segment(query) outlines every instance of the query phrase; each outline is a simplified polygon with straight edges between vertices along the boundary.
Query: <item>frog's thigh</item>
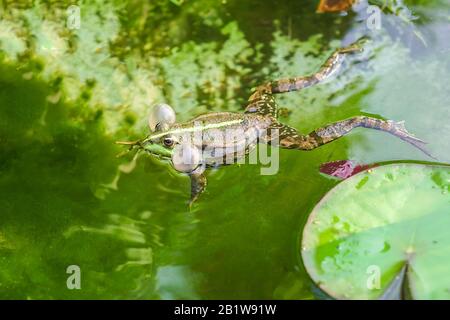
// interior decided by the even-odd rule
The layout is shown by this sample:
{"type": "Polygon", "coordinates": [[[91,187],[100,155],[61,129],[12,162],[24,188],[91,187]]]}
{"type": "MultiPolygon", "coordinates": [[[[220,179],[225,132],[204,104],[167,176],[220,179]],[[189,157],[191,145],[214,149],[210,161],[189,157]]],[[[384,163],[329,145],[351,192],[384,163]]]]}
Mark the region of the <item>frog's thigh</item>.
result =
{"type": "Polygon", "coordinates": [[[263,142],[276,146],[283,148],[290,149],[311,150],[323,144],[322,138],[313,132],[308,135],[303,135],[296,130],[296,129],[286,125],[277,122],[272,124],[263,140],[263,142]]]}

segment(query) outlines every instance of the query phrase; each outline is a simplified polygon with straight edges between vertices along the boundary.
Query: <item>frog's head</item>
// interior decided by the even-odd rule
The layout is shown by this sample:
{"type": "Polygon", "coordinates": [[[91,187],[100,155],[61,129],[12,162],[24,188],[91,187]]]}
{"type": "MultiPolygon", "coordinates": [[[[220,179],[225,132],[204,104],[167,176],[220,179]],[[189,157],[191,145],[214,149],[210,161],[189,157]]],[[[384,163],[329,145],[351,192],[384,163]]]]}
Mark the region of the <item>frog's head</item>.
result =
{"type": "Polygon", "coordinates": [[[118,144],[129,145],[131,149],[135,148],[145,151],[150,154],[166,160],[171,159],[175,169],[181,172],[191,172],[197,168],[200,161],[200,157],[196,148],[181,145],[181,138],[178,132],[176,123],[176,116],[173,108],[166,104],[158,104],[152,107],[148,120],[148,124],[151,132],[145,139],[129,142],[117,142],[118,144]]]}
{"type": "Polygon", "coordinates": [[[166,104],[156,104],[151,110],[148,120],[148,124],[151,134],[139,142],[139,147],[146,151],[148,153],[164,158],[171,158],[173,150],[177,142],[177,139],[175,135],[171,133],[171,129],[174,125],[176,121],[176,114],[172,107],[166,104]]]}

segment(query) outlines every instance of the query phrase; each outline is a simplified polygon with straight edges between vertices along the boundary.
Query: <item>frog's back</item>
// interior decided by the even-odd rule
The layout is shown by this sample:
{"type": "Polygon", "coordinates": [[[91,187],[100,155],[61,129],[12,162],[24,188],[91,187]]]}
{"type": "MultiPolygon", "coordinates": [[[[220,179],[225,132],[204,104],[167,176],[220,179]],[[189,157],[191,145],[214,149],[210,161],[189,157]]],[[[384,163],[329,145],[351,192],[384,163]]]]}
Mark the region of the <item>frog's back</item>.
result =
{"type": "Polygon", "coordinates": [[[186,123],[182,124],[183,127],[200,126],[205,130],[212,129],[224,129],[222,130],[231,129],[241,129],[245,131],[251,128],[256,129],[263,130],[268,128],[272,122],[271,118],[258,114],[247,113],[227,112],[215,112],[201,115],[197,117],[186,123]]]}
{"type": "Polygon", "coordinates": [[[207,165],[212,166],[227,163],[231,160],[234,161],[244,156],[255,147],[262,132],[269,127],[272,122],[270,118],[256,114],[249,114],[229,112],[219,112],[201,115],[188,122],[181,124],[181,127],[188,128],[199,128],[192,133],[201,131],[201,141],[199,142],[193,138],[197,147],[205,150],[204,155],[204,159],[207,165]]]}

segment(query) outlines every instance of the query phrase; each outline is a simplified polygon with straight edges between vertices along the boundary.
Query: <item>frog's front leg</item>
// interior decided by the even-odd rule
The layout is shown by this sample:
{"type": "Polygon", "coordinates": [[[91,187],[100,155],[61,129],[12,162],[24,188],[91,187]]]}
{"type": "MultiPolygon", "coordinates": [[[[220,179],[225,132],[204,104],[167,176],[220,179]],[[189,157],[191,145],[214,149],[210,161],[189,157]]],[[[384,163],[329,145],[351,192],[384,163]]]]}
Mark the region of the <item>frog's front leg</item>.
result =
{"type": "Polygon", "coordinates": [[[405,128],[403,122],[397,122],[389,120],[383,120],[365,116],[357,116],[345,120],[339,121],[315,130],[307,135],[303,135],[297,132],[297,130],[288,126],[281,124],[274,124],[272,129],[277,129],[278,132],[279,146],[283,148],[305,150],[309,151],[340,138],[348,133],[355,128],[361,127],[379,130],[389,133],[409,143],[431,157],[433,156],[424,148],[426,143],[410,134],[405,128]]]}
{"type": "Polygon", "coordinates": [[[189,204],[190,208],[206,187],[207,180],[204,172],[206,168],[206,164],[203,162],[202,157],[201,151],[194,145],[185,143],[187,144],[179,144],[175,146],[172,152],[172,156],[171,161],[174,168],[176,171],[190,175],[191,185],[191,198],[189,204]]]}
{"type": "Polygon", "coordinates": [[[192,205],[197,199],[201,193],[205,190],[207,183],[207,179],[204,173],[202,172],[194,172],[190,174],[191,184],[191,198],[189,204],[190,208],[192,205]]]}

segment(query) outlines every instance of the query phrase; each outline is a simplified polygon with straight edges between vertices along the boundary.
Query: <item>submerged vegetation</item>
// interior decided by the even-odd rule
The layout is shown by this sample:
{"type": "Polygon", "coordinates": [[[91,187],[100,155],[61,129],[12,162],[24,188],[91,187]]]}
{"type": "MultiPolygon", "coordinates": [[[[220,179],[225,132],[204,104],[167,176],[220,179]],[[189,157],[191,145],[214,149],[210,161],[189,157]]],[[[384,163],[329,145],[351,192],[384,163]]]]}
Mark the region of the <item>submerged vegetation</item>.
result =
{"type": "MultiPolygon", "coordinates": [[[[401,141],[373,132],[359,132],[310,153],[281,151],[280,172],[274,176],[260,176],[258,166],[232,166],[210,174],[210,189],[190,213],[186,207],[188,179],[174,173],[168,176],[166,165],[145,156],[115,158],[123,149],[113,144],[115,140],[138,138],[147,132],[148,108],[155,103],[166,102],[173,106],[182,121],[207,111],[240,110],[253,87],[269,80],[312,73],[335,48],[346,45],[363,36],[370,38],[363,58],[350,61],[340,75],[325,84],[277,98],[279,106],[287,108],[283,121],[305,132],[334,121],[361,114],[406,121],[408,128],[429,143],[429,150],[442,162],[450,162],[450,117],[449,104],[450,59],[448,1],[401,1],[417,18],[407,21],[389,10],[383,9],[380,31],[367,28],[365,10],[317,14],[315,1],[234,1],[185,0],[123,1],[80,1],[80,28],[74,28],[68,21],[71,11],[59,1],[21,1],[3,3],[0,25],[0,297],[40,299],[61,298],[135,298],[156,299],[191,298],[312,299],[322,294],[307,273],[300,258],[299,237],[309,214],[318,202],[338,181],[319,173],[319,167],[324,162],[349,159],[368,164],[385,161],[430,161],[427,157],[401,141]],[[81,290],[68,290],[66,268],[71,265],[78,265],[82,273],[81,290]]],[[[448,209],[448,193],[441,208],[448,209]]],[[[443,297],[424,293],[421,297],[443,297]]],[[[360,297],[375,297],[362,292],[360,297]]]]}

